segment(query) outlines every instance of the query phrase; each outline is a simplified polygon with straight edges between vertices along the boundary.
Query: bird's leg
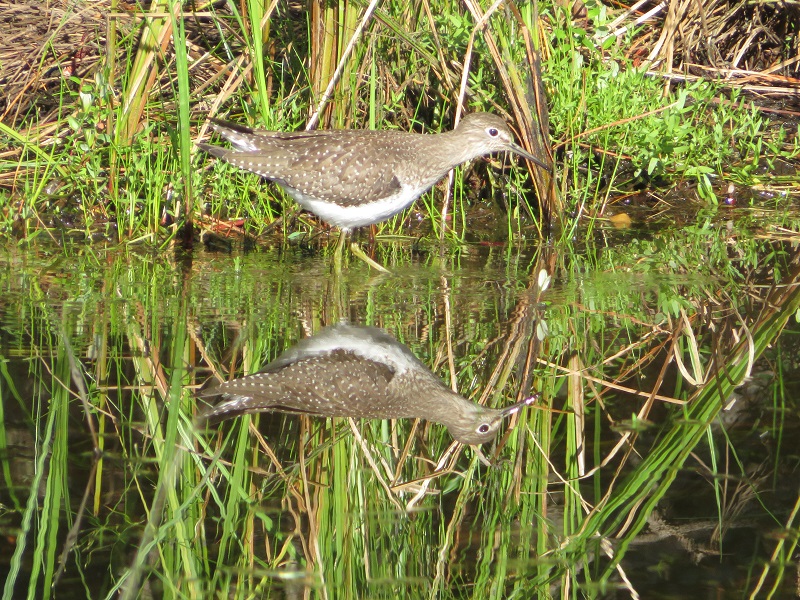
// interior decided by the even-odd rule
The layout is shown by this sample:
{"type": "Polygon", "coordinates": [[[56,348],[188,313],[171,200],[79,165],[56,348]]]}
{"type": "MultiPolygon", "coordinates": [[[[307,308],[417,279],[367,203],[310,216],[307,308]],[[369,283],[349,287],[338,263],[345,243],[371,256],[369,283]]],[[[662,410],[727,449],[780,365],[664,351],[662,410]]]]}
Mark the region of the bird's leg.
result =
{"type": "Polygon", "coordinates": [[[390,273],[390,271],[378,263],[367,255],[355,242],[351,242],[350,248],[354,255],[363,261],[369,266],[381,272],[386,273],[390,273]]]}
{"type": "MultiPolygon", "coordinates": [[[[334,255],[333,270],[335,275],[341,276],[342,270],[342,254],[345,240],[349,233],[346,229],[341,229],[334,255]]],[[[351,242],[350,247],[354,255],[363,261],[372,268],[384,273],[390,273],[390,271],[368,256],[355,242],[351,242]]]]}
{"type": "Polygon", "coordinates": [[[344,244],[345,240],[347,236],[347,231],[343,229],[340,229],[339,236],[335,250],[333,262],[334,275],[340,276],[342,271],[342,256],[344,244]]]}

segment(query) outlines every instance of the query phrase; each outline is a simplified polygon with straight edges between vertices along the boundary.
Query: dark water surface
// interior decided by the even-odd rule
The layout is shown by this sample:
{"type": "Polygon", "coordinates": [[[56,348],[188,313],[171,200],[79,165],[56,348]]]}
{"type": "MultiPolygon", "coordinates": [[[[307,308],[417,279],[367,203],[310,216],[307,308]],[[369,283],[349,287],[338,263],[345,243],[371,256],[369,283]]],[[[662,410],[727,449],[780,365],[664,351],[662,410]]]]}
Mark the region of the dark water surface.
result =
{"type": "Polygon", "coordinates": [[[798,311],[800,271],[796,242],[747,236],[733,226],[702,224],[656,235],[602,233],[583,250],[471,245],[450,251],[443,260],[380,243],[378,256],[394,273],[380,276],[353,260],[340,278],[331,275],[329,258],[291,248],[228,253],[127,248],[3,248],[0,252],[0,514],[4,597],[152,597],[477,598],[590,597],[694,598],[793,597],[800,588],[797,557],[799,490],[798,311]],[[256,370],[304,337],[341,321],[383,328],[449,384],[474,401],[501,408],[538,391],[541,397],[480,451],[455,445],[443,426],[426,422],[325,419],[275,413],[239,418],[197,432],[193,426],[198,388],[256,370]]]}

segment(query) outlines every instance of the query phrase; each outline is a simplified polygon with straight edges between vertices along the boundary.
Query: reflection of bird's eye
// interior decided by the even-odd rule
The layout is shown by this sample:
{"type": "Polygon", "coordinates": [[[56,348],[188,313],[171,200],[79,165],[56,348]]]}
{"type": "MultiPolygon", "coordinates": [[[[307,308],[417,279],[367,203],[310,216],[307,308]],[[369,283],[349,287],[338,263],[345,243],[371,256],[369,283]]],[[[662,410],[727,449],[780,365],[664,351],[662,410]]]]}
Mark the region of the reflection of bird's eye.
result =
{"type": "Polygon", "coordinates": [[[482,434],[490,431],[490,427],[489,425],[484,423],[479,426],[477,431],[482,434]]]}

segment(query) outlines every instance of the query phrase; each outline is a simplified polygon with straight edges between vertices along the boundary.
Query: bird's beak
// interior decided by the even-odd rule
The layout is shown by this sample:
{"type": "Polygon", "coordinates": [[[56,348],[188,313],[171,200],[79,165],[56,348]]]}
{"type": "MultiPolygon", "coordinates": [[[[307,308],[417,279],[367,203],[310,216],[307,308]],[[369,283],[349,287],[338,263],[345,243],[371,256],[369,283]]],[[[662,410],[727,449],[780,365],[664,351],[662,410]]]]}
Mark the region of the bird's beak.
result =
{"type": "Polygon", "coordinates": [[[523,408],[532,404],[537,401],[539,396],[538,394],[535,394],[517,403],[506,408],[501,411],[503,417],[507,417],[512,415],[518,412],[523,408]]]}
{"type": "Polygon", "coordinates": [[[526,151],[522,147],[515,143],[511,143],[510,146],[511,150],[516,153],[539,166],[549,172],[552,170],[552,167],[547,165],[539,159],[526,151]]]}

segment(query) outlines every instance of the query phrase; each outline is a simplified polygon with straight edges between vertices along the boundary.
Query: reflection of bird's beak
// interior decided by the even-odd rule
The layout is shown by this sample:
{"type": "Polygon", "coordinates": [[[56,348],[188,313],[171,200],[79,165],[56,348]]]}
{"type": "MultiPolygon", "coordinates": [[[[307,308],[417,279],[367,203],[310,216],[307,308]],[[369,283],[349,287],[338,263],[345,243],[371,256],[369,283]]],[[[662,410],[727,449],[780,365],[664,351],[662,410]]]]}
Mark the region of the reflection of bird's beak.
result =
{"type": "Polygon", "coordinates": [[[537,402],[539,395],[535,394],[517,403],[506,408],[501,411],[503,417],[507,417],[512,415],[518,412],[524,407],[533,404],[536,400],[537,402]]]}

